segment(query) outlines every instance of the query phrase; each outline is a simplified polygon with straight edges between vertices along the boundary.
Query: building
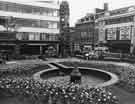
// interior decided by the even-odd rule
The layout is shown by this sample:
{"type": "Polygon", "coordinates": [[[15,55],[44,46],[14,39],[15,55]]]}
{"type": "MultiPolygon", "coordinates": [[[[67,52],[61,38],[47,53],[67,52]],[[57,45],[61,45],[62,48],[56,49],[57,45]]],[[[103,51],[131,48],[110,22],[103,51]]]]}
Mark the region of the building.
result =
{"type": "Polygon", "coordinates": [[[95,19],[95,14],[87,14],[86,16],[81,18],[82,19],[79,19],[75,25],[74,42],[73,40],[74,44],[74,51],[82,51],[84,47],[89,47],[93,48],[94,46],[94,44],[95,46],[97,42],[97,38],[98,38],[95,31],[95,22],[94,17],[95,19]]]}
{"type": "Polygon", "coordinates": [[[69,42],[70,44],[70,38],[69,40],[70,37],[69,30],[70,32],[69,27],[69,20],[70,14],[69,5],[67,1],[62,1],[60,4],[60,13],[59,11],[60,15],[60,56],[69,56],[70,54],[70,47],[69,42]]]}
{"type": "Polygon", "coordinates": [[[49,47],[53,47],[58,53],[59,48],[59,44],[58,37],[60,31],[59,30],[59,4],[55,2],[49,1],[38,1],[36,2],[27,0],[22,1],[12,0],[0,0],[0,50],[8,50],[12,52],[14,55],[14,53],[19,54],[33,54],[37,55],[41,54],[45,54],[46,52],[49,47]]]}
{"type": "Polygon", "coordinates": [[[74,40],[76,41],[74,50],[78,50],[82,47],[81,46],[96,44],[101,45],[108,46],[110,51],[113,52],[133,53],[135,54],[135,14],[135,6],[131,6],[117,9],[113,10],[109,10],[108,5],[107,3],[104,3],[104,5],[103,9],[97,8],[95,9],[95,13],[87,15],[78,20],[75,27],[76,29],[74,40]],[[92,16],[92,20],[91,18],[92,16]]]}
{"type": "Polygon", "coordinates": [[[135,6],[131,6],[118,9],[112,10],[108,10],[108,6],[106,5],[107,10],[104,11],[96,14],[97,15],[98,15],[95,21],[96,25],[96,28],[98,28],[99,42],[101,42],[105,44],[109,47],[110,51],[115,52],[120,52],[120,51],[124,53],[134,53],[135,51],[135,33],[135,6]]]}

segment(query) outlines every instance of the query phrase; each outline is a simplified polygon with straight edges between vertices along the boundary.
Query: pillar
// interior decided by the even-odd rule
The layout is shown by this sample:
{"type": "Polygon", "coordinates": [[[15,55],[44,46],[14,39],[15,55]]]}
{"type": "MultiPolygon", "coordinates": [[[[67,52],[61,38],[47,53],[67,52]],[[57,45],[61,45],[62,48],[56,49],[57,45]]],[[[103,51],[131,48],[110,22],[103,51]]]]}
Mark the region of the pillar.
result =
{"type": "Polygon", "coordinates": [[[59,55],[59,44],[56,44],[56,48],[57,56],[59,55]]]}
{"type": "Polygon", "coordinates": [[[44,54],[43,53],[43,48],[40,44],[40,55],[44,54]]]}
{"type": "Polygon", "coordinates": [[[101,21],[103,22],[99,22],[98,30],[99,28],[98,35],[98,41],[102,42],[106,41],[105,36],[105,21],[101,21]]]}
{"type": "Polygon", "coordinates": [[[133,41],[134,37],[133,34],[134,36],[134,27],[131,26],[131,41],[130,52],[132,55],[134,48],[134,44],[133,46],[134,39],[133,41]]]}

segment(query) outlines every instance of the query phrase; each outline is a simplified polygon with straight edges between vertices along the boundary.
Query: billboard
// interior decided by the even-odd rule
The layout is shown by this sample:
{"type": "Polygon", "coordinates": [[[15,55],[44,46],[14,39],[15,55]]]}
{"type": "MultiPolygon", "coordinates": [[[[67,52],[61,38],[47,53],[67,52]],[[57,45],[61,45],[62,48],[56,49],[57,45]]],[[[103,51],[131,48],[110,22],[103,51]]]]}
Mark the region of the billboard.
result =
{"type": "Polygon", "coordinates": [[[107,40],[116,40],[116,28],[108,28],[107,31],[107,40]]]}
{"type": "Polygon", "coordinates": [[[120,27],[120,40],[130,40],[131,38],[131,27],[129,26],[122,26],[124,27],[120,27]]]}

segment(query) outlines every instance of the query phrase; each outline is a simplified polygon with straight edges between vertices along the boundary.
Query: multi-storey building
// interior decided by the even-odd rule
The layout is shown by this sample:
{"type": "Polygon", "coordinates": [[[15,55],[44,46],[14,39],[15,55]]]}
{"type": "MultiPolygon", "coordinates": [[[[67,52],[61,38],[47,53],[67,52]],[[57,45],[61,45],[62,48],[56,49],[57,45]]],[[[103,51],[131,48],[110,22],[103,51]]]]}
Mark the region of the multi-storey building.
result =
{"type": "Polygon", "coordinates": [[[27,0],[22,1],[18,0],[19,1],[15,0],[0,0],[0,50],[9,50],[13,52],[13,53],[24,54],[44,54],[45,52],[50,46],[55,48],[58,52],[59,43],[58,41],[59,27],[59,4],[51,1],[43,1],[35,2],[27,0]]]}
{"type": "Polygon", "coordinates": [[[75,33],[72,35],[74,35],[73,38],[74,36],[74,41],[72,42],[74,42],[73,46],[74,44],[73,48],[74,46],[74,51],[79,51],[83,49],[83,47],[90,47],[92,48],[97,42],[97,35],[94,34],[96,34],[95,31],[95,27],[94,29],[95,25],[94,19],[95,15],[93,14],[88,14],[84,17],[83,17],[77,21],[76,25],[75,26],[75,33]]]}
{"type": "Polygon", "coordinates": [[[135,53],[135,14],[135,6],[131,6],[123,8],[113,10],[109,10],[108,8],[108,4],[106,2],[103,9],[96,8],[95,11],[96,9],[95,13],[92,14],[94,18],[92,21],[90,20],[89,19],[90,16],[86,16],[80,19],[77,23],[75,29],[76,27],[76,30],[75,35],[78,37],[75,37],[76,43],[77,43],[76,46],[78,50],[79,45],[87,44],[88,42],[89,46],[92,42],[95,44],[97,43],[108,46],[110,50],[110,51],[115,52],[121,52],[119,51],[126,53],[135,53]],[[94,40],[95,38],[96,40],[96,41],[94,40]],[[89,38],[90,37],[92,38],[89,38]]]}
{"type": "Polygon", "coordinates": [[[60,54],[61,56],[65,56],[70,55],[70,47],[69,42],[70,44],[70,40],[69,37],[70,39],[69,34],[69,18],[70,14],[69,5],[67,1],[62,1],[60,5],[60,10],[59,15],[60,13],[60,54]]]}
{"type": "Polygon", "coordinates": [[[97,25],[96,24],[96,28],[98,28],[99,41],[106,44],[110,49],[111,51],[116,52],[121,51],[127,53],[134,53],[135,43],[135,11],[135,6],[131,6],[127,7],[113,10],[107,10],[99,14],[102,14],[98,16],[95,21],[97,25]]]}

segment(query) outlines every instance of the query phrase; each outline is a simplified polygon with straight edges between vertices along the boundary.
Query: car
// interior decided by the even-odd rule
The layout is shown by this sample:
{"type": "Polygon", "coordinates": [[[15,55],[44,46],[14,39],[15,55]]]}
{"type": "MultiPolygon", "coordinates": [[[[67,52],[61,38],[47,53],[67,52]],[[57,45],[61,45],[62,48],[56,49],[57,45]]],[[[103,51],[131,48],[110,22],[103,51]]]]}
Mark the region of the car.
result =
{"type": "Polygon", "coordinates": [[[85,53],[84,57],[85,55],[85,59],[89,60],[90,59],[96,59],[97,58],[97,54],[95,54],[95,51],[91,51],[87,53],[85,53]]]}

